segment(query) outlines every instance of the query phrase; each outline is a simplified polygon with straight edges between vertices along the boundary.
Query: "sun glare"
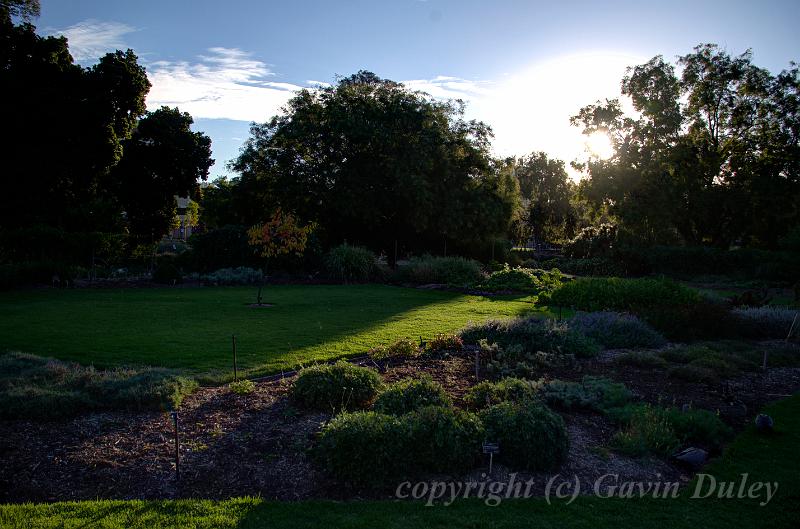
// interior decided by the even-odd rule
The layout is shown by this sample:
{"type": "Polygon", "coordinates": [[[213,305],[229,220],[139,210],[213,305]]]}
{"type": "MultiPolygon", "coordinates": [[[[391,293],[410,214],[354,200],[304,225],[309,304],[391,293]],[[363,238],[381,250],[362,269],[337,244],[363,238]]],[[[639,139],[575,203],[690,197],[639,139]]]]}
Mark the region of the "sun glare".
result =
{"type": "Polygon", "coordinates": [[[607,159],[613,156],[614,152],[614,148],[610,138],[605,132],[596,132],[590,135],[589,135],[585,142],[586,147],[591,155],[600,159],[607,159]]]}

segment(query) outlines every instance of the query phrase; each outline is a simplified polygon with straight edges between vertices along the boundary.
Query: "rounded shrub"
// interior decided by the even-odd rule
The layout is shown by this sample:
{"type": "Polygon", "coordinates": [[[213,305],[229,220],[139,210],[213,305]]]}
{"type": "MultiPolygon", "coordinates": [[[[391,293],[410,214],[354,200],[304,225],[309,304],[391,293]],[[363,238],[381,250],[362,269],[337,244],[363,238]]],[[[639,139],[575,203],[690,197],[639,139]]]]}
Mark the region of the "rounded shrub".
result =
{"type": "Polygon", "coordinates": [[[543,405],[531,401],[519,403],[505,402],[493,406],[480,413],[486,432],[487,440],[500,443],[500,459],[512,467],[529,470],[551,470],[556,468],[567,458],[569,442],[565,424],[562,418],[543,405]]]}
{"type": "Polygon", "coordinates": [[[439,472],[454,473],[466,471],[473,467],[479,457],[481,443],[484,437],[483,425],[477,415],[450,407],[430,406],[413,412],[404,416],[404,420],[408,437],[405,449],[408,468],[419,473],[439,472]]]}
{"type": "Polygon", "coordinates": [[[578,313],[569,322],[571,328],[577,330],[606,348],[613,349],[647,347],[662,347],[666,342],[665,338],[646,323],[640,320],[636,316],[616,312],[604,311],[589,313],[578,313]]]}
{"type": "Polygon", "coordinates": [[[438,334],[426,344],[428,352],[436,354],[446,351],[461,351],[463,348],[463,341],[459,336],[451,334],[438,334]]]}
{"type": "Polygon", "coordinates": [[[434,283],[461,286],[470,286],[482,280],[483,276],[480,265],[477,261],[460,257],[433,257],[428,255],[414,258],[398,270],[400,279],[417,284],[427,284],[434,283]]]}
{"type": "Polygon", "coordinates": [[[291,389],[290,396],[293,401],[303,407],[325,411],[337,412],[344,410],[353,410],[367,407],[374,399],[382,387],[382,379],[374,369],[357,366],[344,361],[333,364],[312,366],[301,371],[291,389]]]}
{"type": "Polygon", "coordinates": [[[345,283],[354,282],[368,282],[374,273],[376,266],[376,255],[367,249],[362,247],[343,244],[330,250],[324,261],[326,271],[331,278],[345,283]]]}
{"type": "Polygon", "coordinates": [[[504,402],[520,402],[531,401],[537,398],[538,392],[542,387],[542,383],[517,378],[509,377],[496,382],[484,381],[470,388],[464,396],[464,400],[470,408],[476,410],[504,402]]]}
{"type": "Polygon", "coordinates": [[[370,411],[339,414],[323,427],[314,454],[323,467],[337,478],[355,485],[380,485],[386,483],[400,475],[405,466],[405,447],[408,437],[406,424],[399,418],[370,411]]]}
{"type": "Polygon", "coordinates": [[[368,352],[370,357],[377,360],[381,360],[391,358],[412,358],[420,355],[420,350],[416,343],[408,339],[401,339],[388,346],[381,345],[373,348],[368,352]]]}
{"type": "Polygon", "coordinates": [[[427,406],[449,406],[453,403],[440,384],[434,381],[430,376],[426,374],[417,379],[407,379],[394,383],[379,395],[373,406],[376,412],[393,415],[402,415],[427,406]]]}

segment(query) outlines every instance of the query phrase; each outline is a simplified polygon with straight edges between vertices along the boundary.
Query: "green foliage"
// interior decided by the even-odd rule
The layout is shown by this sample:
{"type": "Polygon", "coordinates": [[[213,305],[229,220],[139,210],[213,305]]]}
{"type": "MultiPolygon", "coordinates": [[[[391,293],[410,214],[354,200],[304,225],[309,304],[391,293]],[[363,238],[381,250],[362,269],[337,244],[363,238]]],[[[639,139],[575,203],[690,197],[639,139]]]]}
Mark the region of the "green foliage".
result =
{"type": "Polygon", "coordinates": [[[299,405],[308,408],[335,413],[344,410],[353,410],[367,407],[373,401],[383,385],[381,378],[375,370],[340,361],[334,364],[318,365],[303,369],[295,380],[290,392],[291,399],[299,405]]]}
{"type": "Polygon", "coordinates": [[[567,257],[576,259],[605,258],[609,258],[614,257],[613,249],[617,239],[617,227],[611,224],[602,224],[598,226],[589,226],[581,230],[574,239],[564,246],[564,253],[567,257]]]}
{"type": "Polygon", "coordinates": [[[670,455],[680,446],[680,442],[669,421],[658,408],[648,405],[638,406],[628,419],[626,427],[615,435],[612,441],[612,447],[619,452],[634,456],[642,456],[650,453],[662,456],[670,455]]]}
{"type": "Polygon", "coordinates": [[[499,292],[507,291],[514,292],[526,292],[540,294],[550,294],[562,285],[562,274],[557,268],[549,271],[521,268],[511,268],[506,264],[503,269],[493,272],[479,287],[484,290],[499,292]]]}
{"type": "Polygon", "coordinates": [[[51,419],[71,416],[92,411],[120,409],[143,410],[176,409],[184,397],[192,393],[198,386],[195,380],[181,376],[178,371],[156,368],[120,368],[112,370],[99,370],[57,360],[21,353],[6,353],[0,357],[0,417],[11,419],[31,418],[36,419],[51,419]]]}
{"type": "Polygon", "coordinates": [[[452,351],[457,352],[462,350],[463,346],[463,340],[459,336],[452,334],[445,334],[439,333],[426,344],[426,349],[428,353],[435,354],[452,351]]]}
{"type": "Polygon", "coordinates": [[[736,338],[742,336],[746,330],[739,322],[728,306],[710,301],[700,301],[700,302],[684,305],[655,306],[643,308],[638,311],[641,317],[670,340],[676,342],[690,342],[695,340],[736,338]]]}
{"type": "Polygon", "coordinates": [[[195,268],[202,272],[209,272],[220,269],[247,266],[257,266],[257,260],[253,250],[248,243],[247,231],[245,227],[234,225],[226,225],[226,226],[191,236],[189,241],[192,247],[192,257],[195,268]]]}
{"type": "Polygon", "coordinates": [[[484,381],[470,388],[464,396],[464,401],[470,409],[478,410],[504,402],[518,403],[535,400],[543,385],[542,381],[538,382],[508,377],[495,382],[484,381]]]}
{"type": "Polygon", "coordinates": [[[401,339],[388,346],[381,345],[375,347],[369,351],[369,356],[377,360],[392,358],[404,359],[416,357],[420,355],[420,350],[418,345],[410,339],[401,339]]]}
{"type": "Polygon", "coordinates": [[[458,286],[471,286],[483,278],[479,262],[461,257],[439,257],[425,256],[414,258],[398,269],[398,277],[403,281],[415,284],[444,284],[458,286]]]}
{"type": "Polygon", "coordinates": [[[402,380],[391,385],[380,393],[374,405],[374,410],[380,413],[392,415],[401,415],[429,406],[449,406],[453,403],[440,384],[436,382],[427,374],[423,374],[420,378],[402,380]]]}
{"type": "Polygon", "coordinates": [[[404,416],[404,421],[408,429],[408,437],[405,453],[406,466],[416,474],[439,473],[455,473],[467,471],[472,468],[479,458],[481,443],[484,437],[483,424],[477,415],[449,407],[431,406],[416,411],[404,416]]]}
{"type": "Polygon", "coordinates": [[[263,280],[263,271],[246,267],[238,267],[236,268],[225,268],[217,270],[209,274],[201,275],[200,279],[204,284],[216,286],[223,285],[247,285],[260,284],[263,280]]]}
{"type": "MultiPolygon", "coordinates": [[[[747,336],[762,339],[784,339],[789,335],[789,331],[796,317],[800,321],[800,311],[786,307],[766,306],[762,307],[745,307],[733,309],[733,315],[744,328],[742,332],[747,336]]],[[[799,322],[795,326],[800,326],[799,322]]]]}
{"type": "Polygon", "coordinates": [[[244,395],[249,394],[255,391],[255,383],[249,380],[245,379],[239,381],[231,382],[229,385],[230,390],[235,393],[239,395],[244,395]]]}
{"type": "Polygon", "coordinates": [[[654,353],[639,351],[627,351],[618,355],[614,358],[614,362],[619,365],[635,366],[641,368],[665,368],[668,364],[662,357],[654,353]]]}
{"type": "Polygon", "coordinates": [[[325,265],[328,275],[333,278],[344,283],[355,282],[367,282],[375,275],[376,259],[374,254],[366,248],[342,244],[332,249],[325,258],[325,265]]]}
{"type": "Polygon", "coordinates": [[[569,446],[569,439],[563,419],[544,406],[531,401],[517,403],[505,402],[490,407],[480,413],[486,432],[487,441],[500,443],[499,459],[514,468],[529,470],[554,470],[566,459],[569,446]]]}
{"type": "Polygon", "coordinates": [[[659,333],[633,315],[613,312],[597,312],[593,313],[580,313],[569,320],[570,327],[582,333],[608,349],[658,347],[663,345],[667,342],[659,333]]]}
{"type": "Polygon", "coordinates": [[[605,413],[612,409],[625,405],[631,400],[632,394],[624,384],[615,382],[601,377],[592,377],[586,376],[579,382],[571,382],[556,380],[546,383],[539,394],[548,405],[564,410],[587,409],[605,413]]]}
{"type": "Polygon", "coordinates": [[[699,301],[699,293],[676,282],[666,279],[632,279],[610,278],[580,278],[576,280],[566,283],[554,292],[551,301],[553,305],[568,307],[586,311],[611,310],[629,311],[658,306],[688,305],[699,301]]]}

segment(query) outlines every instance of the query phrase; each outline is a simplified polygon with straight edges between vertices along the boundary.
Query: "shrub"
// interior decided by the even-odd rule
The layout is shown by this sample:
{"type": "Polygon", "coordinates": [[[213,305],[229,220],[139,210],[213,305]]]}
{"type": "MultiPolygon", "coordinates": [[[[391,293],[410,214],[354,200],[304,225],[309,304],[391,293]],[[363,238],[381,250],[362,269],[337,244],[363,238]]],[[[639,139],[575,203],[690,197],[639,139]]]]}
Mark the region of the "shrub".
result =
{"type": "Polygon", "coordinates": [[[528,470],[551,470],[556,468],[567,458],[569,443],[568,436],[563,419],[544,406],[533,402],[512,403],[514,402],[502,402],[481,412],[480,416],[483,421],[486,432],[487,440],[500,443],[499,459],[512,467],[528,470]]]}
{"type": "Polygon", "coordinates": [[[463,348],[463,341],[459,336],[451,334],[438,334],[427,343],[427,350],[431,353],[439,353],[445,351],[461,351],[463,348]]]}
{"type": "Polygon", "coordinates": [[[401,339],[388,346],[379,345],[373,348],[367,353],[372,359],[381,360],[391,358],[412,358],[420,355],[420,351],[418,345],[414,342],[408,339],[401,339]]]}
{"type": "Polygon", "coordinates": [[[535,400],[542,386],[542,382],[534,382],[517,378],[508,377],[496,382],[484,381],[470,388],[464,396],[464,400],[468,407],[476,410],[480,409],[504,402],[514,402],[516,403],[535,400]]]}
{"type": "Polygon", "coordinates": [[[583,276],[599,276],[597,277],[624,276],[628,273],[625,266],[617,260],[606,258],[572,258],[558,257],[540,261],[526,261],[523,265],[528,267],[550,269],[555,268],[565,273],[583,276]]]}
{"type": "Polygon", "coordinates": [[[0,356],[0,417],[11,419],[23,418],[46,419],[71,416],[85,412],[115,409],[145,410],[176,409],[184,397],[192,393],[197,387],[197,381],[181,375],[178,371],[158,368],[121,368],[110,370],[99,370],[73,363],[21,353],[8,353],[0,356]]]}
{"type": "Polygon", "coordinates": [[[719,450],[725,442],[733,436],[733,430],[723,422],[717,414],[707,410],[691,408],[686,411],[673,407],[665,410],[665,415],[680,441],[685,444],[698,444],[712,450],[719,450]]]}
{"type": "Polygon", "coordinates": [[[735,338],[742,335],[743,329],[732,312],[727,306],[707,301],[703,301],[686,305],[676,305],[644,308],[638,312],[646,321],[670,340],[678,342],[688,342],[707,339],[735,338]]]}
{"type": "Polygon", "coordinates": [[[502,269],[492,272],[488,278],[480,285],[481,289],[497,292],[505,291],[539,293],[550,293],[562,284],[563,276],[559,270],[555,268],[549,271],[519,267],[511,268],[506,264],[502,269]]]}
{"type": "Polygon", "coordinates": [[[598,226],[589,226],[582,229],[574,239],[564,246],[564,253],[567,257],[576,258],[606,258],[613,257],[613,250],[617,237],[617,230],[616,226],[609,224],[602,224],[598,226]]]}
{"type": "Polygon", "coordinates": [[[607,348],[613,349],[624,348],[659,347],[665,344],[667,340],[648,325],[632,315],[613,312],[595,312],[593,313],[579,313],[570,320],[570,327],[582,333],[607,348]]]}
{"type": "Polygon", "coordinates": [[[249,285],[262,283],[263,278],[263,274],[261,270],[254,269],[246,267],[239,267],[237,268],[225,268],[217,270],[209,274],[201,275],[200,279],[204,284],[211,285],[249,285]]]}
{"type": "Polygon", "coordinates": [[[335,413],[344,410],[352,410],[368,406],[374,399],[382,387],[382,380],[375,370],[354,365],[344,361],[333,364],[319,365],[304,369],[300,372],[291,389],[290,396],[295,403],[308,408],[335,413]]]}
{"type": "Polygon", "coordinates": [[[580,278],[564,284],[553,292],[551,301],[553,305],[569,307],[585,311],[616,310],[637,312],[643,308],[658,306],[687,305],[699,302],[699,292],[667,279],[632,279],[610,278],[580,278]]]}
{"type": "Polygon", "coordinates": [[[255,383],[247,379],[233,382],[232,381],[229,385],[230,390],[234,393],[241,395],[249,394],[255,391],[255,383]]]}
{"type": "Polygon", "coordinates": [[[586,409],[603,412],[607,412],[612,409],[623,406],[631,400],[632,394],[624,384],[614,382],[606,378],[585,376],[581,382],[570,382],[555,380],[544,385],[541,392],[543,400],[551,406],[566,410],[579,409],[586,409]]]}
{"type": "Polygon", "coordinates": [[[612,445],[616,450],[629,455],[640,456],[650,453],[665,456],[674,452],[680,444],[678,437],[667,419],[659,409],[649,405],[638,406],[628,419],[626,427],[615,435],[612,441],[612,445]]]}
{"type": "MultiPolygon", "coordinates": [[[[732,377],[744,371],[755,371],[761,368],[765,346],[731,341],[723,341],[698,344],[665,350],[658,355],[672,364],[679,364],[668,371],[670,376],[690,381],[703,382],[716,382],[721,378],[732,377]]],[[[769,347],[769,365],[780,366],[794,366],[800,363],[796,348],[790,346],[778,347],[769,347]]]]}
{"type": "Polygon", "coordinates": [[[374,405],[376,412],[392,415],[402,415],[427,406],[450,406],[452,401],[441,386],[425,373],[419,379],[406,379],[391,385],[379,395],[374,405]]]}
{"type": "Polygon", "coordinates": [[[192,249],[191,256],[197,270],[201,272],[207,272],[220,269],[247,266],[257,266],[258,260],[248,242],[247,228],[243,226],[228,225],[223,227],[192,235],[189,240],[192,249]]]}
{"type": "Polygon", "coordinates": [[[782,339],[786,338],[793,323],[798,314],[798,310],[786,307],[765,306],[759,307],[737,308],[733,310],[733,315],[744,328],[744,333],[749,337],[765,339],[782,339]]]}
{"type": "Polygon", "coordinates": [[[182,282],[182,274],[176,265],[171,262],[164,262],[158,265],[157,265],[152,274],[152,280],[157,283],[170,285],[177,284],[182,282]]]}
{"type": "Polygon", "coordinates": [[[323,427],[314,454],[323,467],[339,479],[357,485],[380,485],[400,476],[405,466],[405,448],[409,434],[403,419],[370,411],[361,411],[352,413],[343,413],[335,417],[323,427]]]}
{"type": "Polygon", "coordinates": [[[483,424],[477,415],[448,407],[432,406],[414,411],[403,418],[407,427],[408,437],[405,452],[407,467],[415,473],[425,473],[434,472],[455,473],[469,470],[478,459],[484,434],[483,424]]]}
{"type": "Polygon", "coordinates": [[[619,365],[625,365],[643,368],[665,368],[668,364],[666,360],[660,356],[652,353],[639,351],[628,351],[616,356],[613,360],[619,365]]]}
{"type": "Polygon", "coordinates": [[[376,258],[374,253],[362,247],[343,244],[330,250],[325,259],[325,268],[329,276],[332,278],[345,283],[354,282],[367,282],[372,276],[376,266],[376,258]]]}
{"type": "Polygon", "coordinates": [[[565,354],[570,354],[583,358],[595,356],[601,350],[598,344],[581,333],[571,329],[566,322],[559,322],[533,317],[500,321],[494,320],[481,325],[468,327],[461,332],[461,336],[466,342],[475,343],[482,338],[488,342],[498,344],[506,353],[510,362],[520,358],[513,358],[514,348],[518,348],[518,353],[523,355],[530,352],[539,352],[565,354]]]}
{"type": "Polygon", "coordinates": [[[433,283],[460,286],[470,286],[480,281],[483,277],[479,262],[461,257],[437,257],[425,256],[411,259],[409,263],[398,270],[399,277],[403,280],[417,284],[429,284],[433,283]]]}

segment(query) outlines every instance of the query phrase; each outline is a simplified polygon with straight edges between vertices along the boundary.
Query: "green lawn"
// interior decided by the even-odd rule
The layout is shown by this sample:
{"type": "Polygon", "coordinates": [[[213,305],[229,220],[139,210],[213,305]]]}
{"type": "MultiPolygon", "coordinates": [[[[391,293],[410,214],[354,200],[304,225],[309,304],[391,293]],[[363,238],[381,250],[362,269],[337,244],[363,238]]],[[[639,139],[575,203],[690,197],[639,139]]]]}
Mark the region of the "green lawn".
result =
{"type": "Polygon", "coordinates": [[[231,369],[231,335],[236,334],[239,365],[253,374],[274,372],[310,362],[364,353],[373,346],[406,337],[414,339],[431,337],[437,333],[456,331],[468,323],[515,316],[536,310],[530,298],[521,296],[490,298],[452,293],[376,285],[337,286],[271,286],[265,289],[265,301],[275,304],[270,308],[251,308],[246,305],[254,301],[256,289],[243,287],[199,288],[43,290],[0,293],[0,350],[16,350],[104,367],[128,364],[142,364],[186,369],[194,373],[215,377],[231,369]]]}
{"type": "Polygon", "coordinates": [[[543,499],[508,501],[497,507],[488,507],[477,501],[460,501],[448,507],[439,506],[427,507],[418,502],[324,502],[274,503],[252,498],[243,498],[217,502],[196,500],[168,501],[95,501],[47,504],[8,505],[0,506],[0,527],[11,529],[60,529],[88,527],[107,529],[184,528],[235,528],[239,529],[336,527],[393,529],[422,527],[429,528],[515,528],[519,527],[613,529],[629,527],[663,529],[727,528],[732,527],[783,529],[796,527],[800,515],[800,459],[796,456],[800,443],[800,395],[771,406],[767,411],[776,419],[776,433],[766,437],[749,430],[740,436],[718,461],[705,470],[720,480],[736,480],[747,472],[751,481],[778,481],[778,492],[768,505],[761,507],[756,500],[722,499],[689,499],[685,493],[679,499],[601,499],[593,497],[579,497],[571,506],[558,501],[549,506],[543,499]]]}

